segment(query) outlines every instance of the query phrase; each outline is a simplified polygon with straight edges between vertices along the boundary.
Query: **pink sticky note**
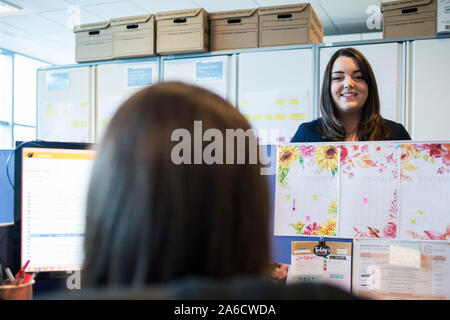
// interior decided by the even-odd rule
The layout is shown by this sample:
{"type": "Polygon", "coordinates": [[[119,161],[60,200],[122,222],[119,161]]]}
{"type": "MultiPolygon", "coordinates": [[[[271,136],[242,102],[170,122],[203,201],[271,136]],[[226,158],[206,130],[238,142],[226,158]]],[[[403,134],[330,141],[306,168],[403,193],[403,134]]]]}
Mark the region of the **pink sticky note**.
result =
{"type": "Polygon", "coordinates": [[[365,196],[363,199],[363,202],[367,204],[368,202],[368,200],[365,196]]]}
{"type": "Polygon", "coordinates": [[[310,216],[306,216],[306,221],[310,221],[310,216]]]}

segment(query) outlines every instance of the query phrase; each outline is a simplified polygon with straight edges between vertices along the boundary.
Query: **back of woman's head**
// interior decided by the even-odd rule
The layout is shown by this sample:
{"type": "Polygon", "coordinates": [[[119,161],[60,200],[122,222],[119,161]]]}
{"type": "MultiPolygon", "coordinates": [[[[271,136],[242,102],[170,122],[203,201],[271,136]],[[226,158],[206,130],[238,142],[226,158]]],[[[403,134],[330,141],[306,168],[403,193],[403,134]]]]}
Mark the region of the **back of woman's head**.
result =
{"type": "Polygon", "coordinates": [[[117,285],[127,285],[140,286],[152,283],[161,283],[187,276],[202,276],[214,278],[227,278],[238,275],[260,273],[269,255],[268,230],[268,194],[266,178],[260,174],[260,165],[248,163],[249,142],[245,140],[246,164],[194,164],[202,161],[204,147],[212,142],[202,140],[203,131],[216,128],[224,137],[222,145],[218,144],[214,155],[236,159],[236,147],[230,149],[225,141],[226,129],[250,129],[249,124],[237,110],[221,98],[201,88],[174,82],[157,84],[142,90],[126,101],[118,110],[109,124],[97,153],[88,193],[83,280],[86,286],[117,285]],[[171,141],[174,131],[190,135],[189,140],[171,141]],[[180,158],[173,160],[174,155],[183,158],[185,162],[178,165],[180,158]],[[184,147],[180,152],[180,142],[184,147]]]}

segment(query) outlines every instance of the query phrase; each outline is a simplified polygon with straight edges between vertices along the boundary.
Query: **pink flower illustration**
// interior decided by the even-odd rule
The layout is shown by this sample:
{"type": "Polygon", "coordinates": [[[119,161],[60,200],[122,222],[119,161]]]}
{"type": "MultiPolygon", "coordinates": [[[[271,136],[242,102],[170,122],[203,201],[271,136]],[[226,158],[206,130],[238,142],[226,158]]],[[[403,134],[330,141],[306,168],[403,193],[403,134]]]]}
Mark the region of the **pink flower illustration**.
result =
{"type": "Polygon", "coordinates": [[[439,232],[434,230],[429,230],[431,231],[424,231],[424,232],[428,237],[431,240],[443,240],[443,234],[439,232]]]}
{"type": "Polygon", "coordinates": [[[395,238],[396,234],[396,224],[392,222],[390,222],[384,227],[383,232],[383,236],[386,238],[395,238]]]}
{"type": "Polygon", "coordinates": [[[313,157],[314,154],[316,150],[316,147],[313,145],[308,145],[304,146],[298,146],[298,148],[300,151],[302,156],[305,157],[309,158],[313,157]]]}
{"type": "Polygon", "coordinates": [[[317,232],[319,229],[319,225],[315,222],[312,224],[308,225],[304,231],[304,234],[307,235],[315,235],[319,234],[317,232]]]}
{"type": "Polygon", "coordinates": [[[366,153],[368,153],[369,149],[368,151],[368,145],[363,145],[361,148],[361,152],[366,153]]]}

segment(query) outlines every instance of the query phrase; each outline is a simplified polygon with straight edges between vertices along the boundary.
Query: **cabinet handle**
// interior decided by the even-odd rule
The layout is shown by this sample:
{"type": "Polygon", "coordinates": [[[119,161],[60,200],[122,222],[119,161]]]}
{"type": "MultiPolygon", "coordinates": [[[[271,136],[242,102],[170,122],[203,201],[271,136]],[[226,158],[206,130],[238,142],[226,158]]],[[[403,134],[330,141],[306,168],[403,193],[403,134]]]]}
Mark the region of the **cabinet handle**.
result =
{"type": "Polygon", "coordinates": [[[402,11],[402,14],[414,13],[418,11],[418,9],[416,8],[411,8],[407,9],[403,9],[402,11]]]}
{"type": "Polygon", "coordinates": [[[130,29],[134,29],[138,28],[138,25],[136,24],[132,24],[134,25],[127,25],[127,27],[125,28],[130,29]]]}
{"type": "Polygon", "coordinates": [[[279,19],[283,19],[290,18],[292,17],[292,14],[280,14],[276,17],[279,19]]]}
{"type": "Polygon", "coordinates": [[[236,23],[240,23],[241,21],[241,19],[229,19],[226,21],[230,24],[236,23]]]}
{"type": "Polygon", "coordinates": [[[185,18],[176,18],[178,19],[174,19],[173,22],[176,23],[186,23],[187,19],[185,18]]]}

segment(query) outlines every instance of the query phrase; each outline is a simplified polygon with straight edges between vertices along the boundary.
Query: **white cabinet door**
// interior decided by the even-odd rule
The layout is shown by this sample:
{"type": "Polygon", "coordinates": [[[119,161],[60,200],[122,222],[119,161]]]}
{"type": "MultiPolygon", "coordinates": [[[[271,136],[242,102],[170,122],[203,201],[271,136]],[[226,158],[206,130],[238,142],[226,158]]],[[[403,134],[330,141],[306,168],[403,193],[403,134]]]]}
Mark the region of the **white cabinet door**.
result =
{"type": "Polygon", "coordinates": [[[413,140],[450,140],[450,101],[449,97],[450,89],[450,38],[444,39],[420,40],[412,42],[411,77],[411,128],[413,140]]]}
{"type": "Polygon", "coordinates": [[[189,58],[169,59],[163,61],[163,79],[165,82],[172,81],[179,81],[198,86],[210,90],[228,101],[234,105],[235,103],[236,61],[235,56],[225,55],[220,56],[213,56],[189,58]]]}
{"type": "Polygon", "coordinates": [[[289,143],[301,122],[310,121],[312,117],[314,71],[312,48],[244,53],[239,55],[238,72],[238,108],[250,122],[253,128],[257,130],[260,144],[289,143]]]}
{"type": "MultiPolygon", "coordinates": [[[[359,45],[351,46],[361,52],[367,59],[370,64],[375,75],[379,93],[380,103],[380,111],[382,116],[387,119],[404,124],[403,118],[402,95],[402,44],[396,43],[381,43],[379,44],[359,45]]],[[[319,96],[322,88],[323,77],[325,69],[332,55],[338,50],[345,47],[324,47],[320,49],[320,85],[319,96]]]]}
{"type": "Polygon", "coordinates": [[[123,62],[107,64],[102,64],[97,67],[97,102],[96,125],[96,141],[99,142],[110,120],[122,103],[134,93],[143,88],[159,81],[159,58],[146,61],[132,62],[123,62]]]}
{"type": "Polygon", "coordinates": [[[94,136],[93,67],[88,66],[82,67],[74,67],[47,69],[38,70],[37,98],[38,104],[37,138],[49,141],[78,142],[93,142],[94,136]]]}

